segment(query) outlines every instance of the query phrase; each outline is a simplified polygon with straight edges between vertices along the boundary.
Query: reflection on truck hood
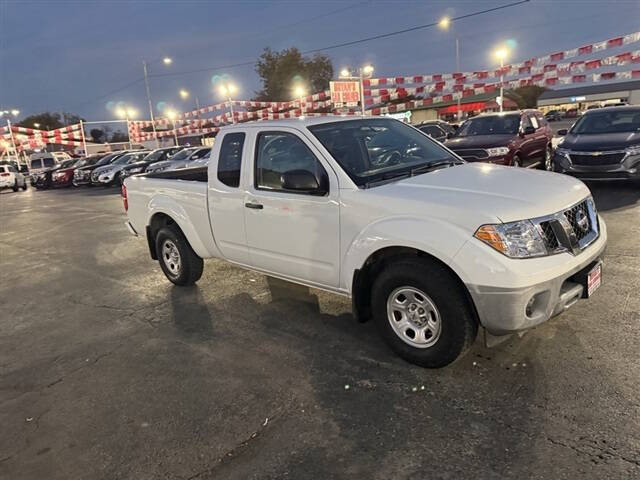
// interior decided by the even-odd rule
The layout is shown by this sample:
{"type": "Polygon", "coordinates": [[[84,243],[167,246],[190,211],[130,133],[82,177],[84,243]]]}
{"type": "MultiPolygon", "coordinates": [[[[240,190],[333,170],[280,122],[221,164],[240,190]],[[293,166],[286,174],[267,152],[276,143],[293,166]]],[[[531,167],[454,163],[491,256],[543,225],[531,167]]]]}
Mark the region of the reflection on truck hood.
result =
{"type": "Polygon", "coordinates": [[[437,212],[438,216],[452,222],[472,228],[476,228],[483,223],[499,221],[506,222],[534,218],[558,212],[580,201],[589,195],[589,190],[581,181],[569,176],[542,171],[478,163],[469,163],[463,165],[447,168],[405,179],[367,190],[372,193],[370,200],[383,210],[393,209],[396,215],[398,209],[408,208],[407,214],[428,215],[437,212]]]}

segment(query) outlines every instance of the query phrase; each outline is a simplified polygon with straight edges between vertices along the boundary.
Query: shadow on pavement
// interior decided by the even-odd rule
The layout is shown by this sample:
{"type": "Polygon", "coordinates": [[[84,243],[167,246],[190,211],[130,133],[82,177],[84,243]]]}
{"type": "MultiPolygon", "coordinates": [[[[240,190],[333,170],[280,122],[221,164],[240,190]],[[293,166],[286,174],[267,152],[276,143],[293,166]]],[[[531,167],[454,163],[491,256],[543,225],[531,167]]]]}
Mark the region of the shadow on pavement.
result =
{"type": "Polygon", "coordinates": [[[597,207],[599,211],[606,211],[624,208],[634,208],[640,201],[640,182],[636,181],[601,181],[599,182],[586,182],[593,195],[597,207]]]}

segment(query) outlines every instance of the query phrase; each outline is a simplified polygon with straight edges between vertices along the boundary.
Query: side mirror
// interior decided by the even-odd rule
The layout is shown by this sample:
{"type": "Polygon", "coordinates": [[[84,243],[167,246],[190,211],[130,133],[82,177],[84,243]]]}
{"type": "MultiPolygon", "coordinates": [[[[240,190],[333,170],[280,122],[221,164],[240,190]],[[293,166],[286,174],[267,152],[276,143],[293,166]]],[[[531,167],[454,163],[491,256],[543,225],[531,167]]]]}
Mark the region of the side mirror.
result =
{"type": "Polygon", "coordinates": [[[454,137],[456,133],[450,132],[446,134],[446,139],[450,139],[454,137]]]}
{"type": "Polygon", "coordinates": [[[284,189],[296,192],[317,195],[323,195],[327,193],[326,187],[321,187],[315,175],[311,171],[300,169],[283,172],[281,175],[282,184],[284,189]]]}
{"type": "Polygon", "coordinates": [[[566,129],[561,129],[557,131],[557,135],[562,136],[566,136],[568,132],[568,130],[566,129]]]}
{"type": "Polygon", "coordinates": [[[535,128],[532,126],[526,126],[523,131],[523,135],[529,135],[535,133],[535,128]]]}

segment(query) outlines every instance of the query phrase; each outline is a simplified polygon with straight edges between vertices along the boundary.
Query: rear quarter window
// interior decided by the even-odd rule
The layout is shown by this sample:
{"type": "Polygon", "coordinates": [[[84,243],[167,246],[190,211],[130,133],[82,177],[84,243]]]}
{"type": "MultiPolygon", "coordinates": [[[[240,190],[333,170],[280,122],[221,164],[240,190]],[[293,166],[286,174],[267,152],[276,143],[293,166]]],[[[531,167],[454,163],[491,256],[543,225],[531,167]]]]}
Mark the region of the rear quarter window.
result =
{"type": "Polygon", "coordinates": [[[243,146],[245,138],[245,133],[239,132],[226,134],[223,138],[218,161],[218,167],[217,176],[219,181],[228,186],[235,188],[239,187],[243,146]]]}

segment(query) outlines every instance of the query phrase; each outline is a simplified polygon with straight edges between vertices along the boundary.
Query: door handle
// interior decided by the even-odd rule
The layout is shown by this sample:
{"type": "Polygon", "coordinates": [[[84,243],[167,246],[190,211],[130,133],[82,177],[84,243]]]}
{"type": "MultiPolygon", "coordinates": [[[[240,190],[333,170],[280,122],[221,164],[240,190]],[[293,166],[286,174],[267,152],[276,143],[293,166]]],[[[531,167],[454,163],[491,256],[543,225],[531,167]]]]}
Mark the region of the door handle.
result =
{"type": "Polygon", "coordinates": [[[245,205],[246,208],[257,209],[263,209],[263,205],[262,204],[246,202],[245,205]]]}

